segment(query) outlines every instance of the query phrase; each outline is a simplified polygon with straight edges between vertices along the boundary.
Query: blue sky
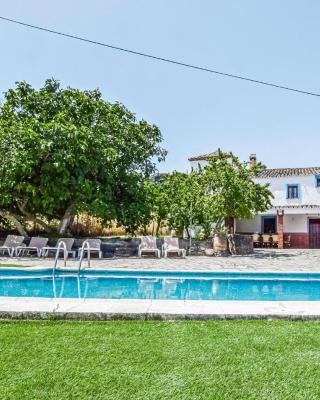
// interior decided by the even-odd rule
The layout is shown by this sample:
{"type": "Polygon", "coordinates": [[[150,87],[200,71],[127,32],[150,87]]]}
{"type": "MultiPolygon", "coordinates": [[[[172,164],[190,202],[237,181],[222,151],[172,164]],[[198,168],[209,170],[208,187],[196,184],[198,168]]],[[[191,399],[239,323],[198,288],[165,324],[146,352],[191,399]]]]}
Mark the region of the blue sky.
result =
{"type": "MultiPolygon", "coordinates": [[[[227,151],[231,150],[243,160],[251,153],[257,153],[258,158],[270,167],[303,166],[319,165],[320,131],[320,98],[297,94],[195,71],[126,54],[37,31],[0,21],[0,91],[4,92],[18,80],[24,80],[39,88],[47,77],[56,77],[62,84],[84,89],[99,88],[108,101],[120,101],[142,118],[159,126],[164,138],[164,146],[169,152],[166,162],[158,167],[162,171],[187,170],[189,156],[210,152],[220,148],[227,151]]],[[[251,77],[320,93],[320,73],[319,30],[320,2],[316,0],[264,0],[221,1],[209,0],[28,0],[1,0],[0,15],[108,43],[227,72],[251,77]]]]}

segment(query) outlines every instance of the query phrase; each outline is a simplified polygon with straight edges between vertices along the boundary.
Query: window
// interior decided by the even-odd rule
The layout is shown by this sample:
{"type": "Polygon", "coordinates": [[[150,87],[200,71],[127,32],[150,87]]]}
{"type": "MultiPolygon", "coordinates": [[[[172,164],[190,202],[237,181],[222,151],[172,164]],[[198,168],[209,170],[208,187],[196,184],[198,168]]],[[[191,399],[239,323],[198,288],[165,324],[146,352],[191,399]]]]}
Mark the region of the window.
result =
{"type": "Polygon", "coordinates": [[[291,185],[287,185],[287,198],[290,199],[295,199],[299,198],[299,185],[295,184],[289,184],[291,185]]]}
{"type": "Polygon", "coordinates": [[[263,216],[262,219],[262,233],[265,234],[275,234],[277,229],[277,217],[275,216],[263,216]]]}
{"type": "Polygon", "coordinates": [[[319,176],[315,176],[316,187],[320,187],[320,176],[318,175],[319,176]]]}

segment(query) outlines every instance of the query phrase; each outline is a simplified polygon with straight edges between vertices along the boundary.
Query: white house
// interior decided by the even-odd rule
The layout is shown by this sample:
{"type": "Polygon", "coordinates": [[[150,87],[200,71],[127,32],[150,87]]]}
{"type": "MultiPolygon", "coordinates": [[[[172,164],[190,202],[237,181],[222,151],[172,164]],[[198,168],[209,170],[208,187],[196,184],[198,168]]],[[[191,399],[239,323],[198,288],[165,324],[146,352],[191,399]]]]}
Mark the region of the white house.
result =
{"type": "MultiPolygon", "coordinates": [[[[272,203],[272,208],[263,213],[256,215],[253,219],[236,221],[236,232],[249,234],[258,233],[278,233],[278,247],[281,248],[289,246],[292,248],[320,248],[320,167],[309,167],[307,168],[286,168],[266,169],[260,173],[255,180],[258,183],[268,183],[274,196],[272,203]]],[[[207,159],[216,153],[210,153],[204,155],[190,158],[189,160],[192,167],[196,167],[198,164],[205,165],[207,159]]],[[[256,156],[251,154],[250,161],[256,163],[256,156]]]]}

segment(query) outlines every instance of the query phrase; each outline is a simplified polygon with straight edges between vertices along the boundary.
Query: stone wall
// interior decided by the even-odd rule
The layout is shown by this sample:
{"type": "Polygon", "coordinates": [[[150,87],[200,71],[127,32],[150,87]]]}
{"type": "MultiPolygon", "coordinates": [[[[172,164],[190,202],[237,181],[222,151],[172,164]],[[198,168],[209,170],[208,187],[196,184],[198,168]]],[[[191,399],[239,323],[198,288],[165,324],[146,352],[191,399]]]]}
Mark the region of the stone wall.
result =
{"type": "Polygon", "coordinates": [[[208,249],[213,249],[213,244],[212,239],[200,240],[195,240],[193,239],[191,243],[191,247],[189,241],[185,240],[187,246],[183,248],[189,249],[188,250],[187,254],[193,256],[201,256],[205,255],[205,250],[208,249]]]}
{"type": "MultiPolygon", "coordinates": [[[[104,258],[123,257],[132,257],[138,255],[138,248],[141,241],[140,238],[135,237],[131,238],[115,237],[109,238],[101,237],[102,243],[101,248],[104,258]]],[[[213,249],[213,243],[212,239],[200,240],[191,239],[191,247],[189,239],[185,239],[179,238],[179,247],[187,250],[187,255],[196,256],[201,256],[205,255],[205,249],[213,249]]],[[[228,235],[229,246],[231,250],[231,254],[249,254],[253,252],[252,236],[248,235],[228,235]]],[[[73,250],[78,250],[82,245],[85,239],[86,238],[76,238],[73,246],[73,250]]],[[[58,238],[50,238],[47,246],[55,246],[57,242],[58,238]]],[[[158,249],[162,250],[163,238],[157,238],[157,245],[158,249]]],[[[28,245],[30,238],[26,238],[24,242],[28,245]]],[[[5,238],[0,239],[0,245],[4,243],[5,238]]],[[[223,254],[214,254],[218,256],[223,254]]]]}
{"type": "Polygon", "coordinates": [[[250,235],[232,234],[228,235],[228,242],[229,252],[233,255],[243,255],[252,254],[253,252],[253,239],[252,235],[250,235]]]}

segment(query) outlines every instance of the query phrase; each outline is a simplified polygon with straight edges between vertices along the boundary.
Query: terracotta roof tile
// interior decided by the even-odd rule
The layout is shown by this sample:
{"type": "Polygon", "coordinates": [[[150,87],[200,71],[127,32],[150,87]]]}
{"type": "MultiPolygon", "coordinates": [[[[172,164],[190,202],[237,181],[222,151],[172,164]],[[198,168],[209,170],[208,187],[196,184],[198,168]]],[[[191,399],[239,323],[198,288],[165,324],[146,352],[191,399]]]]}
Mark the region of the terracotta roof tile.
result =
{"type": "Polygon", "coordinates": [[[297,176],[301,176],[320,175],[320,167],[308,167],[306,168],[282,168],[270,169],[266,169],[260,172],[257,176],[259,178],[277,178],[282,177],[297,176]]]}
{"type": "Polygon", "coordinates": [[[197,156],[191,157],[187,160],[192,161],[196,161],[207,160],[211,157],[213,157],[219,154],[218,153],[216,150],[215,152],[213,152],[197,156]]]}
{"type": "Polygon", "coordinates": [[[307,208],[316,209],[320,208],[320,204],[317,205],[313,204],[301,204],[291,205],[285,204],[283,205],[277,205],[272,207],[272,208],[277,209],[281,209],[285,208],[290,209],[302,209],[307,208]]]}
{"type": "MultiPolygon", "coordinates": [[[[294,176],[301,176],[320,175],[320,167],[308,167],[304,168],[278,168],[270,169],[268,168],[260,172],[257,176],[259,178],[276,178],[294,176]]],[[[191,157],[187,160],[192,161],[205,161],[212,157],[218,155],[218,151],[205,154],[191,157]]]]}

